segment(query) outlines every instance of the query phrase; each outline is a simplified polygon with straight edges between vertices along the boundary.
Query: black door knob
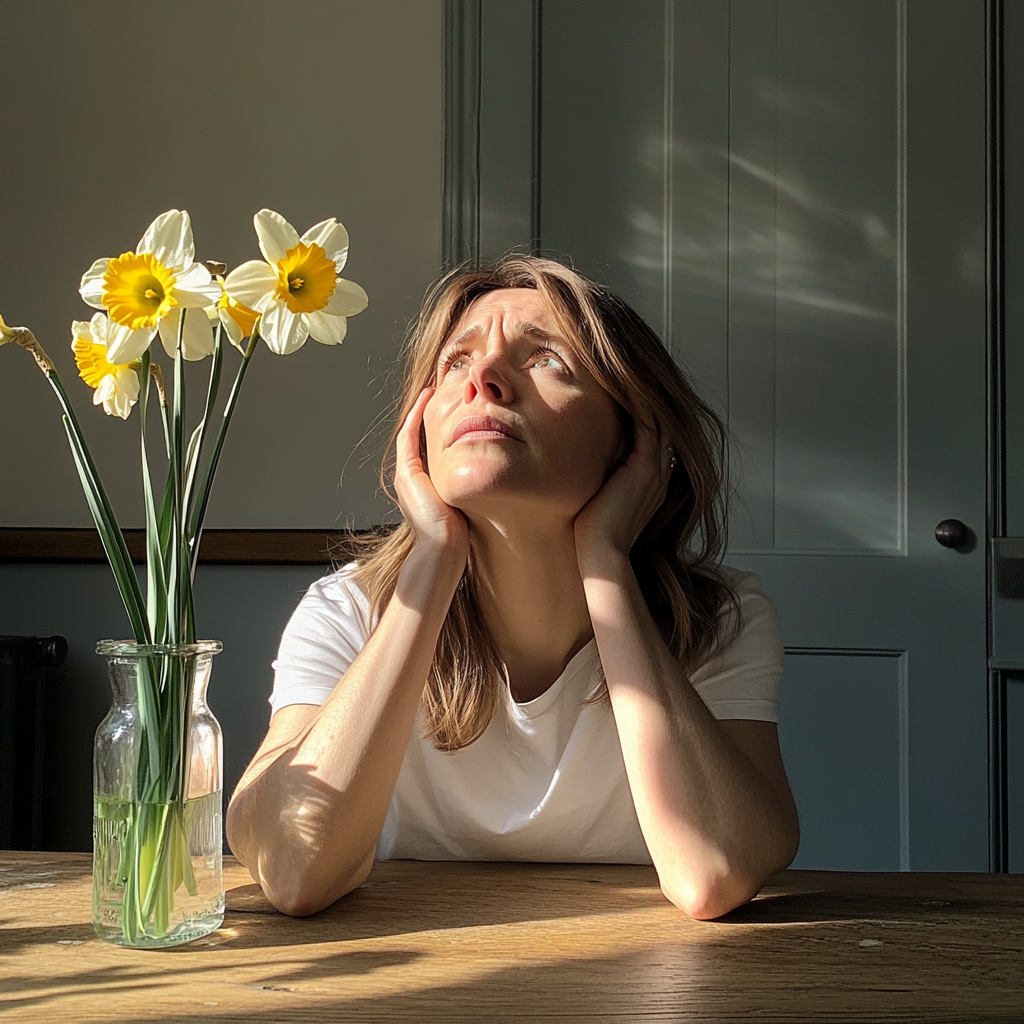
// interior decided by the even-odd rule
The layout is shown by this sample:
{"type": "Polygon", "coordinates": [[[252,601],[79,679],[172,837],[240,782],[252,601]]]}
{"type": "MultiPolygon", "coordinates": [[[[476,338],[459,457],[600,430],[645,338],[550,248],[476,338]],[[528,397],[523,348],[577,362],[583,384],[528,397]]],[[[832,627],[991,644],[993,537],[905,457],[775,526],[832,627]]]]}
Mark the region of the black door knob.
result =
{"type": "Polygon", "coordinates": [[[937,524],[935,531],[936,540],[941,545],[948,548],[957,549],[967,544],[971,536],[971,531],[963,522],[956,519],[946,519],[937,524]]]}

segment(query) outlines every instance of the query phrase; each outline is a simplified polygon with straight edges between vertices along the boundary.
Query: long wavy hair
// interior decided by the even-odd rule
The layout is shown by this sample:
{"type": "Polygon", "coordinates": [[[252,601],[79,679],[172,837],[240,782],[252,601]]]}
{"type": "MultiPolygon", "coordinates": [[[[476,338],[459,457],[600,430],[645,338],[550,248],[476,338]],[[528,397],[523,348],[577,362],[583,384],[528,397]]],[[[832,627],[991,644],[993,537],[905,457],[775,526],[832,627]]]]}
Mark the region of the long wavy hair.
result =
{"type": "MultiPolygon", "coordinates": [[[[473,301],[490,291],[509,288],[535,288],[548,303],[566,341],[616,405],[628,452],[633,448],[633,416],[655,417],[664,443],[673,445],[679,459],[665,499],[629,553],[644,598],[665,642],[687,672],[698,666],[717,645],[729,642],[739,629],[738,598],[718,569],[725,544],[727,433],[720,419],[696,391],[650,327],[628,304],[604,287],[555,261],[524,255],[510,255],[482,269],[458,268],[434,284],[407,336],[397,419],[381,469],[381,487],[394,499],[387,482],[393,476],[396,435],[423,388],[433,383],[438,355],[473,301]]],[[[426,733],[440,751],[454,751],[473,743],[489,725],[507,675],[491,632],[480,611],[472,551],[440,633],[422,703],[426,733]]],[[[399,572],[416,541],[410,526],[402,521],[397,527],[350,537],[346,547],[356,555],[353,581],[368,595],[374,624],[395,592],[399,572]]],[[[604,681],[588,703],[609,701],[604,681]]]]}

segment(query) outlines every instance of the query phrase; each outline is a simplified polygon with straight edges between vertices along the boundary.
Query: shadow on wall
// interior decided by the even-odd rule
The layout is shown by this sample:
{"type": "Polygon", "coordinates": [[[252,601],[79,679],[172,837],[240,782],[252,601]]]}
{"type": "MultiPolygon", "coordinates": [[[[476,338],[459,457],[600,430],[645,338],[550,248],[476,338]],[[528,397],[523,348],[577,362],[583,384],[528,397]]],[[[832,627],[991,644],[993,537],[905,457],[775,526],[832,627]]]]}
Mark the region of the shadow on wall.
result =
{"type": "MultiPolygon", "coordinates": [[[[104,662],[94,651],[97,640],[128,636],[127,619],[109,569],[106,565],[0,565],[0,632],[11,635],[65,636],[70,650],[63,668],[50,671],[46,699],[43,795],[42,849],[62,851],[90,851],[92,847],[92,747],[95,730],[111,705],[111,693],[104,662]]],[[[328,570],[305,566],[202,566],[197,573],[195,595],[197,619],[202,625],[203,637],[222,641],[225,649],[214,661],[208,700],[224,732],[224,792],[230,794],[267,729],[270,711],[267,701],[272,683],[272,663],[284,625],[307,586],[328,570]]]]}

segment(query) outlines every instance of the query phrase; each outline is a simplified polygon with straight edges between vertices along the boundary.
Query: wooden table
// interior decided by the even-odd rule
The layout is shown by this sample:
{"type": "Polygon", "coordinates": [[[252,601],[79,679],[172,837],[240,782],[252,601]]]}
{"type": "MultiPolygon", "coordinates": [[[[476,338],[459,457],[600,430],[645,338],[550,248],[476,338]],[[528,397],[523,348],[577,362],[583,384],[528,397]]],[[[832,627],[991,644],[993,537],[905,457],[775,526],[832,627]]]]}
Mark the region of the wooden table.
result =
{"type": "Polygon", "coordinates": [[[0,853],[0,1017],[7,1021],[212,1022],[531,1021],[947,1021],[1024,1021],[1024,876],[965,874],[868,874],[789,871],[774,878],[755,902],[716,922],[693,922],[662,898],[652,869],[622,866],[380,862],[364,886],[319,915],[298,920],[276,914],[236,860],[224,864],[229,908],[223,928],[205,939],[164,951],[124,950],[99,941],[91,930],[90,856],[81,854],[0,853]]]}

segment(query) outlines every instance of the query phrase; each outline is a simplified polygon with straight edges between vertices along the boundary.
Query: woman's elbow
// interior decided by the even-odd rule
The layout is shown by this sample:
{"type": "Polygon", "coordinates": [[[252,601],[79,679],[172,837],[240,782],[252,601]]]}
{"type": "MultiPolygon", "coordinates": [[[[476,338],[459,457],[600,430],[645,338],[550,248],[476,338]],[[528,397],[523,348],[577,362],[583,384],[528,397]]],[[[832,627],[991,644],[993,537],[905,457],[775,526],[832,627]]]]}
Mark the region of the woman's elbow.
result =
{"type": "Polygon", "coordinates": [[[752,885],[734,877],[715,880],[699,881],[689,880],[681,883],[670,880],[661,880],[661,891],[671,903],[692,919],[704,921],[719,918],[751,900],[760,889],[760,885],[752,885]]]}
{"type": "Polygon", "coordinates": [[[795,839],[791,846],[787,843],[769,863],[732,865],[723,857],[704,871],[674,872],[659,873],[660,888],[667,899],[694,920],[712,920],[723,916],[752,900],[771,876],[787,867],[797,852],[795,839]]]}
{"type": "Polygon", "coordinates": [[[261,837],[247,820],[240,801],[233,800],[227,813],[226,832],[230,848],[259,884],[270,903],[280,912],[293,917],[309,916],[324,909],[362,884],[372,868],[374,851],[357,858],[345,857],[335,850],[333,856],[325,856],[325,844],[320,837],[314,838],[308,821],[305,828],[276,828],[261,837]]]}
{"type": "Polygon", "coordinates": [[[369,875],[373,862],[372,855],[352,870],[343,870],[330,880],[325,880],[319,873],[281,868],[275,871],[263,870],[259,871],[259,881],[267,898],[274,907],[283,914],[294,917],[309,916],[323,910],[361,885],[369,875]]]}

